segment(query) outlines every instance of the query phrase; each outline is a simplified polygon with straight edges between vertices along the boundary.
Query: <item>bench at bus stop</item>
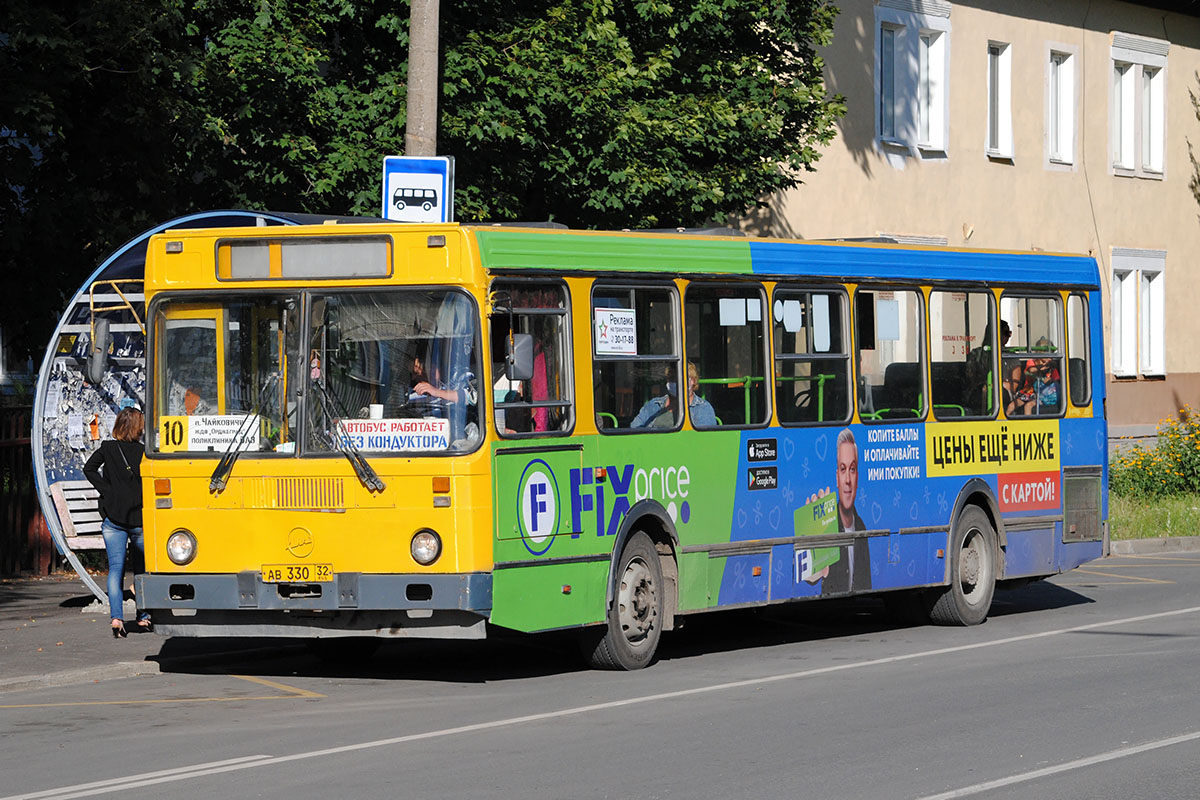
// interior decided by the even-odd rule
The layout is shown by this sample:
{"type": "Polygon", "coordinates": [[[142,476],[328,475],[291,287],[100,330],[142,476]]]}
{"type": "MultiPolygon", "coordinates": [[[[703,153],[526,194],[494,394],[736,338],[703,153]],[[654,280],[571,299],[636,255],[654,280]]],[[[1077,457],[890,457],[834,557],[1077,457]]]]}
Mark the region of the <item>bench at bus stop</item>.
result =
{"type": "Polygon", "coordinates": [[[99,492],[86,480],[63,480],[50,485],[50,491],[61,525],[66,546],[73,550],[104,550],[104,542],[101,534],[102,516],[99,510],[99,492]]]}

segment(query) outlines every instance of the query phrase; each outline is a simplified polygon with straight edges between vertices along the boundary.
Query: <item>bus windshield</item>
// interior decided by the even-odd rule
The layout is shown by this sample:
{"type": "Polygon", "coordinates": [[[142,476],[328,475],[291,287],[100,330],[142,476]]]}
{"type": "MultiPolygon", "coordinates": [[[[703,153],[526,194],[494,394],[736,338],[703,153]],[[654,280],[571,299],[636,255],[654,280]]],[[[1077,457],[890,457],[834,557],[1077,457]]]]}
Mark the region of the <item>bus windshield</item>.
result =
{"type": "Polygon", "coordinates": [[[232,297],[220,303],[173,300],[158,304],[155,314],[156,434],[154,444],[160,452],[223,453],[236,443],[236,449],[252,451],[294,450],[295,401],[288,365],[299,347],[299,298],[295,295],[261,295],[232,297]]]}
{"type": "Polygon", "coordinates": [[[475,449],[481,440],[477,399],[478,353],[478,312],[467,294],[454,290],[375,289],[368,291],[343,291],[312,295],[308,339],[308,377],[314,391],[308,393],[306,451],[323,452],[337,450],[340,435],[363,452],[463,452],[475,449]]]}

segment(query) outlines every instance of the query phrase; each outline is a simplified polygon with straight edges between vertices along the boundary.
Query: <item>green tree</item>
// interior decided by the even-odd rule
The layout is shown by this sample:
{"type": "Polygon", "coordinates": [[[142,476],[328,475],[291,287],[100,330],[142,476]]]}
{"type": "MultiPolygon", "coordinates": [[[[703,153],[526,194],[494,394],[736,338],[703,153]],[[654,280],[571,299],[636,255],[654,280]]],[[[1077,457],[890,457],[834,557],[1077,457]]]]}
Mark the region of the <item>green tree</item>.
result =
{"type": "MultiPolygon", "coordinates": [[[[0,123],[9,133],[2,155],[0,263],[11,283],[40,282],[38,297],[6,293],[0,319],[41,347],[62,299],[105,254],[150,224],[189,211],[229,206],[377,216],[382,157],[403,152],[408,5],[354,0],[67,0],[48,7],[30,0],[9,0],[0,11],[0,123]]],[[[575,227],[647,227],[704,224],[744,212],[773,191],[796,185],[832,137],[843,105],[824,91],[817,48],[830,42],[836,9],[824,0],[542,0],[521,4],[466,0],[442,8],[443,89],[438,150],[456,157],[459,220],[553,219],[575,227]]]]}

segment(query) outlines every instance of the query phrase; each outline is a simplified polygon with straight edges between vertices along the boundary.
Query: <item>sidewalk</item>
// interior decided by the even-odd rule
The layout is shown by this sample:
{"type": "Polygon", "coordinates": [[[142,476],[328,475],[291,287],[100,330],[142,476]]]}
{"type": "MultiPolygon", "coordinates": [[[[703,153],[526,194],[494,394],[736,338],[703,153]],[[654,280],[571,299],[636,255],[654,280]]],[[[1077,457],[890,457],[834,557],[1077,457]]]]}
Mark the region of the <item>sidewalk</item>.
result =
{"type": "Polygon", "coordinates": [[[280,643],[256,639],[209,639],[169,638],[136,630],[132,602],[126,601],[127,638],[115,639],[111,636],[107,605],[97,601],[75,574],[41,577],[0,578],[0,692],[42,687],[78,684],[159,672],[172,666],[222,660],[233,652],[262,653],[266,647],[277,654],[280,643]]]}

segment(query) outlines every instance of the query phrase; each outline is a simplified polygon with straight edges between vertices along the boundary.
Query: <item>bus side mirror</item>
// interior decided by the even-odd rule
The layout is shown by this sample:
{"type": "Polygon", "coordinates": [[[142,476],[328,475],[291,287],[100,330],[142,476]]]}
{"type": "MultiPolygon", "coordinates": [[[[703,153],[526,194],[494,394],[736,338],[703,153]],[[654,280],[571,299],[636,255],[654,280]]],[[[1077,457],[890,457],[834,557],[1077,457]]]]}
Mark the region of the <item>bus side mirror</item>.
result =
{"type": "Polygon", "coordinates": [[[534,358],[533,337],[529,334],[513,334],[511,341],[507,346],[505,366],[505,375],[509,380],[518,381],[530,380],[533,376],[533,364],[534,358]]]}
{"type": "Polygon", "coordinates": [[[86,364],[86,375],[88,382],[94,385],[99,385],[102,380],[107,369],[108,352],[112,343],[109,321],[103,318],[95,318],[92,325],[92,336],[88,352],[86,364]]]}

